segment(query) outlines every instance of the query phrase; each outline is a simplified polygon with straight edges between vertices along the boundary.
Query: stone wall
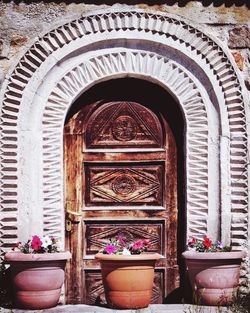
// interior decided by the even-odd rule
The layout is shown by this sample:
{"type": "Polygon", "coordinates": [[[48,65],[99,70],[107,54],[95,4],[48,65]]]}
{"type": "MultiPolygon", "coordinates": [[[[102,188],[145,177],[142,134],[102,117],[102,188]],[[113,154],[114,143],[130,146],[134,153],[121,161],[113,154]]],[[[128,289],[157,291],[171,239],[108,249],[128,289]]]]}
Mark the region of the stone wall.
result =
{"type": "MultiPolygon", "coordinates": [[[[100,70],[98,78],[122,73],[124,63],[129,73],[129,65],[138,57],[147,61],[144,65],[137,60],[133,68],[136,74],[152,76],[156,73],[147,72],[148,68],[145,64],[153,64],[151,52],[140,56],[140,52],[128,53],[126,47],[114,55],[109,51],[103,56],[96,45],[89,55],[77,57],[71,62],[66,56],[79,50],[90,42],[99,40],[102,35],[102,21],[106,26],[108,35],[112,39],[105,19],[99,16],[93,18],[93,24],[98,27],[85,32],[85,21],[77,21],[70,30],[66,23],[78,19],[85,13],[100,9],[113,10],[125,10],[129,1],[114,5],[112,0],[98,6],[98,1],[88,1],[63,1],[0,1],[0,35],[0,79],[2,84],[5,78],[9,78],[7,91],[3,103],[1,122],[5,128],[1,143],[1,170],[0,179],[3,183],[0,192],[1,202],[3,196],[3,218],[0,216],[0,226],[5,225],[0,231],[4,242],[3,249],[8,249],[15,239],[38,229],[42,232],[42,226],[48,233],[62,230],[63,217],[59,220],[53,217],[64,207],[54,209],[54,204],[60,206],[52,193],[62,194],[62,182],[58,190],[50,189],[51,177],[58,183],[58,171],[62,174],[61,157],[61,130],[65,112],[82,91],[82,84],[75,88],[75,81],[87,81],[86,86],[96,79],[90,75],[83,65],[81,72],[75,71],[74,66],[81,66],[84,58],[89,67],[104,68],[105,76],[100,70]],[[9,183],[5,176],[6,168],[14,182],[9,183]],[[74,39],[78,38],[75,48],[68,43],[74,39]],[[64,61],[65,67],[53,67],[53,65],[64,61]],[[47,149],[43,160],[41,153],[43,146],[47,149]],[[41,224],[43,216],[46,221],[46,228],[41,224]],[[124,54],[132,60],[126,64],[124,54]],[[6,202],[13,203],[14,208],[6,206],[6,202]],[[117,73],[109,72],[113,68],[117,68],[117,73]],[[67,82],[67,87],[63,87],[65,78],[67,82]],[[19,61],[28,49],[31,50],[19,61]],[[16,231],[18,227],[22,228],[21,233],[16,231]],[[25,225],[32,220],[28,229],[25,225]],[[83,36],[89,36],[85,43],[83,36]],[[10,78],[12,71],[16,66],[16,70],[10,78]],[[31,45],[40,41],[39,46],[31,45]],[[20,155],[15,154],[18,147],[20,155]],[[63,24],[62,30],[57,28],[63,24]],[[41,115],[45,123],[41,123],[41,115]],[[43,100],[48,98],[48,104],[43,100]],[[111,67],[107,60],[111,60],[111,67]],[[93,39],[96,35],[100,37],[93,39]]],[[[221,118],[220,130],[226,125],[230,131],[223,132],[220,143],[222,147],[219,156],[217,150],[211,154],[218,162],[222,160],[223,181],[214,171],[208,183],[214,190],[218,184],[225,198],[229,199],[230,193],[227,189],[231,179],[234,190],[234,215],[232,227],[228,218],[230,205],[229,201],[224,203],[224,226],[233,233],[234,244],[238,246],[249,234],[248,209],[247,167],[249,158],[247,134],[247,126],[245,127],[244,105],[238,105],[242,94],[247,93],[250,88],[249,73],[249,44],[250,40],[249,21],[249,9],[246,4],[236,5],[231,1],[226,1],[227,6],[220,1],[159,1],[160,4],[151,6],[152,1],[143,4],[134,0],[131,9],[140,9],[148,13],[162,12],[177,15],[177,22],[171,21],[165,40],[171,37],[172,53],[178,49],[183,53],[185,40],[178,28],[178,18],[183,18],[191,23],[183,23],[189,37],[194,38],[185,45],[191,49],[186,52],[191,60],[197,42],[204,40],[200,48],[204,54],[197,48],[195,60],[197,66],[204,67],[210,81],[214,82],[214,92],[219,94],[218,101],[230,105],[228,110],[221,105],[222,111],[208,113],[212,120],[209,130],[213,133],[217,119],[221,118]],[[242,79],[239,86],[234,69],[231,65],[231,56],[228,52],[224,55],[222,47],[229,47],[239,68],[239,75],[242,79]],[[218,47],[216,42],[205,37],[202,30],[220,40],[218,47]],[[201,31],[193,31],[191,25],[196,25],[201,31]]],[[[140,31],[144,27],[141,38],[152,47],[154,33],[150,27],[156,22],[148,16],[149,28],[145,18],[142,23],[135,13],[140,31]]],[[[183,74],[183,64],[178,70],[183,80],[182,85],[191,81],[192,75],[183,74]]],[[[198,150],[204,159],[202,146],[197,148],[196,142],[203,144],[204,139],[195,141],[192,152],[198,150]]],[[[211,150],[219,142],[216,135],[209,137],[211,150]]],[[[171,85],[167,78],[157,76],[159,81],[164,80],[167,87],[171,85]]],[[[208,110],[212,108],[209,97],[204,96],[208,110]]],[[[113,18],[119,19],[119,13],[109,15],[111,22],[113,18]]],[[[200,232],[200,223],[190,228],[200,232]]],[[[140,40],[135,32],[138,41],[133,48],[138,49],[140,40]]],[[[208,93],[213,89],[204,83],[208,93]]],[[[196,119],[192,117],[186,119],[192,123],[196,119]]],[[[129,24],[128,28],[133,33],[133,25],[129,24]]],[[[197,206],[195,214],[200,210],[200,202],[197,206]]],[[[114,32],[120,33],[120,24],[114,32]]],[[[184,64],[188,69],[190,64],[188,60],[184,64]]],[[[189,185],[190,193],[194,194],[192,186],[189,185]]],[[[174,94],[178,95],[178,91],[173,88],[174,94]]],[[[202,123],[206,126],[207,116],[202,123]]],[[[215,198],[214,194],[210,198],[211,202],[215,198]]],[[[203,77],[201,81],[206,81],[207,77],[203,77]]],[[[185,99],[178,98],[185,104],[185,99]]],[[[207,160],[203,161],[202,165],[207,164],[207,160]]],[[[219,207],[214,205],[217,213],[219,207]]],[[[177,65],[173,64],[173,72],[177,65]]],[[[185,89],[190,91],[192,86],[185,89]]],[[[169,69],[163,73],[170,73],[169,69]]],[[[209,219],[210,226],[213,219],[209,219]]],[[[200,87],[200,81],[196,87],[200,87]]]]}
{"type": "Polygon", "coordinates": [[[249,52],[250,42],[250,13],[248,1],[174,1],[170,0],[162,1],[121,1],[118,3],[109,0],[105,1],[34,1],[0,1],[0,83],[2,83],[7,73],[12,70],[18,60],[39,36],[42,36],[48,32],[61,25],[78,18],[84,13],[96,9],[110,7],[110,9],[129,5],[133,8],[140,8],[144,10],[166,12],[173,13],[206,27],[206,30],[214,35],[225,43],[231,49],[248,89],[250,89],[250,56],[249,52]]]}
{"type": "Polygon", "coordinates": [[[48,0],[40,1],[33,0],[29,1],[9,1],[5,0],[0,2],[0,84],[11,73],[20,59],[38,38],[43,36],[54,29],[66,23],[80,18],[83,14],[94,10],[108,8],[112,10],[129,6],[131,10],[135,8],[150,12],[162,12],[171,13],[184,19],[189,20],[217,38],[230,49],[238,66],[243,80],[248,90],[250,90],[250,56],[249,52],[250,40],[250,13],[248,1],[223,1],[219,0],[209,1],[186,1],[188,0],[176,1],[169,0],[163,1],[121,1],[118,3],[109,0],[103,1],[52,1],[48,0]]]}
{"type": "Polygon", "coordinates": [[[198,24],[197,28],[203,29],[208,33],[219,39],[222,43],[230,49],[238,66],[242,79],[242,83],[246,85],[247,89],[243,88],[243,93],[250,89],[250,56],[249,52],[250,40],[250,13],[248,1],[154,1],[146,1],[142,3],[139,1],[122,1],[119,4],[109,0],[103,1],[52,1],[48,0],[40,1],[5,1],[0,1],[0,83],[11,74],[13,70],[21,58],[32,45],[35,42],[54,29],[69,22],[80,18],[85,13],[95,10],[107,8],[111,11],[120,8],[124,8],[128,6],[132,9],[142,9],[146,12],[164,12],[174,14],[189,21],[194,24],[198,24]]]}

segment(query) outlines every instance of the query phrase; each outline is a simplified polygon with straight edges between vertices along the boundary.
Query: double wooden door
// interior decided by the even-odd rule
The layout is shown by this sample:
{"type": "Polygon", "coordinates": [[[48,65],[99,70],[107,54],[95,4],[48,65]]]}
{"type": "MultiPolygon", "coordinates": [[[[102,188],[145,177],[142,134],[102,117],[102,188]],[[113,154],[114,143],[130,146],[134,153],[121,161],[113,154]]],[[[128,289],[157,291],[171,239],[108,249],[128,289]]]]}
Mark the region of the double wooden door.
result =
{"type": "Polygon", "coordinates": [[[94,259],[94,255],[108,243],[109,239],[121,234],[129,240],[144,239],[149,239],[150,243],[149,251],[161,253],[164,257],[157,264],[155,275],[152,303],[162,303],[167,295],[178,286],[177,247],[177,203],[176,180],[176,147],[174,138],[167,122],[166,113],[162,112],[155,113],[144,105],[138,103],[121,101],[111,102],[100,101],[86,106],[67,119],[64,130],[65,184],[66,236],[67,248],[71,250],[73,257],[67,271],[66,294],[69,303],[81,303],[96,304],[105,302],[99,265],[94,259]]]}

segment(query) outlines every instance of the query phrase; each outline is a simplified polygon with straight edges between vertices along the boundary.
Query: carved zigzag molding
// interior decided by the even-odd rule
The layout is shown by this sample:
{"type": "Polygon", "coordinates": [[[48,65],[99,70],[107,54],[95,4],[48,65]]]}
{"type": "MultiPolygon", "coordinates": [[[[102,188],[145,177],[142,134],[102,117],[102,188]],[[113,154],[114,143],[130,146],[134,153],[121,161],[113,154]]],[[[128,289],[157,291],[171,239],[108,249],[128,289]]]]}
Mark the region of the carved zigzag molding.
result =
{"type": "MultiPolygon", "coordinates": [[[[74,43],[81,39],[91,43],[100,40],[101,36],[112,38],[137,38],[146,40],[156,37],[163,45],[170,46],[188,55],[192,54],[196,63],[204,64],[204,70],[208,76],[218,88],[218,92],[223,94],[224,110],[221,120],[226,119],[229,125],[230,180],[231,214],[231,238],[234,245],[239,245],[247,239],[248,208],[247,141],[246,119],[241,87],[229,57],[216,41],[186,22],[165,14],[148,13],[138,10],[130,11],[118,11],[106,12],[84,16],[80,19],[64,25],[50,32],[37,40],[21,59],[8,79],[2,104],[0,125],[1,133],[0,145],[1,157],[0,195],[1,199],[1,248],[2,253],[16,237],[17,227],[18,197],[17,193],[18,175],[18,151],[20,108],[20,104],[23,100],[24,90],[32,90],[32,80],[38,71],[46,62],[51,54],[59,56],[74,43]]],[[[81,64],[75,68],[60,82],[49,98],[50,112],[47,105],[45,109],[43,125],[43,138],[46,142],[43,154],[44,203],[44,213],[45,231],[53,233],[62,226],[62,222],[55,219],[58,214],[54,204],[60,192],[58,183],[62,176],[59,160],[62,142],[59,138],[61,131],[56,128],[62,123],[69,101],[78,91],[79,86],[95,81],[101,75],[110,75],[110,73],[131,71],[135,73],[149,73],[161,79],[176,93],[181,100],[189,125],[187,129],[188,164],[187,169],[188,235],[201,235],[206,232],[207,198],[206,190],[207,172],[207,120],[206,111],[195,85],[185,73],[181,72],[177,65],[166,60],[149,54],[136,53],[126,54],[111,54],[90,60],[87,64],[81,64]],[[163,73],[160,68],[162,64],[171,71],[163,73]],[[193,131],[193,124],[197,125],[197,131],[193,131]],[[195,153],[195,163],[191,157],[195,153]],[[176,74],[180,80],[176,80],[176,74]],[[53,186],[53,192],[49,192],[53,186]],[[154,72],[150,71],[150,66],[154,72]]]]}
{"type": "MultiPolygon", "coordinates": [[[[75,97],[75,95],[80,93],[84,85],[89,85],[94,80],[99,80],[119,73],[126,72],[131,74],[135,73],[145,77],[149,76],[154,77],[170,89],[177,97],[182,104],[187,126],[187,173],[188,180],[187,187],[187,198],[189,214],[188,217],[189,232],[190,236],[204,236],[207,231],[208,197],[206,192],[208,185],[208,141],[207,137],[208,133],[208,127],[206,110],[202,98],[197,87],[191,79],[182,69],[177,67],[175,63],[151,53],[126,51],[128,52],[108,54],[92,58],[76,67],[66,74],[53,90],[45,108],[43,121],[44,127],[44,139],[46,139],[46,148],[49,151],[44,158],[44,173],[46,173],[48,168],[53,168],[58,175],[54,160],[58,160],[58,170],[62,159],[58,159],[58,147],[54,144],[61,141],[62,133],[57,132],[53,132],[53,129],[61,129],[61,124],[64,119],[65,113],[75,97]],[[124,68],[124,64],[130,64],[129,68],[124,68]]],[[[59,220],[58,216],[53,218],[49,212],[56,212],[56,208],[52,209],[53,205],[56,206],[60,201],[61,194],[57,194],[58,199],[55,202],[55,188],[51,189],[52,180],[50,184],[46,183],[46,199],[44,209],[47,214],[46,225],[49,226],[47,230],[56,232],[58,226],[54,220],[59,220]]],[[[58,182],[63,181],[63,177],[55,176],[54,185],[58,182]]],[[[50,180],[50,175],[45,176],[50,180]]]]}

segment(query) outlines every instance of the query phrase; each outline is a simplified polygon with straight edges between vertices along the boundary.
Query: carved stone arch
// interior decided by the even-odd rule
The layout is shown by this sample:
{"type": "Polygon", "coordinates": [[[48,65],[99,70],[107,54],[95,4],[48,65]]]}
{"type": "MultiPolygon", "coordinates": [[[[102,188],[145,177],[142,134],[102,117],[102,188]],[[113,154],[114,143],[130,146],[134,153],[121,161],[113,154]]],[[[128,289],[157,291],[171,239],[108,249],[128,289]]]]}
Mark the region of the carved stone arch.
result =
{"type": "MultiPolygon", "coordinates": [[[[141,79],[148,79],[149,75],[156,83],[163,85],[174,94],[180,103],[185,116],[186,126],[188,130],[186,156],[187,154],[187,167],[191,173],[187,175],[187,196],[189,215],[189,235],[195,237],[207,234],[208,198],[204,191],[208,185],[208,171],[207,167],[208,161],[208,141],[207,137],[208,131],[208,122],[206,108],[204,101],[208,104],[210,100],[205,96],[204,91],[198,82],[193,82],[191,77],[181,68],[173,62],[151,53],[147,54],[143,52],[143,63],[141,63],[141,53],[137,51],[127,51],[122,53],[100,55],[96,58],[91,58],[74,68],[61,79],[51,93],[44,111],[43,120],[44,127],[43,132],[46,139],[46,147],[48,150],[44,164],[44,174],[48,169],[48,162],[54,162],[58,153],[57,149],[53,149],[54,143],[59,141],[61,136],[58,132],[53,133],[54,128],[59,129],[66,113],[70,105],[76,97],[76,93],[81,94],[83,87],[82,82],[85,82],[85,87],[92,84],[94,77],[98,80],[106,79],[118,74],[120,78],[123,71],[124,58],[128,63],[133,65],[126,75],[135,76],[139,75],[141,79]],[[62,116],[59,119],[59,109],[62,116]],[[155,64],[149,68],[148,64],[155,64]],[[175,80],[171,79],[175,74],[175,80]],[[115,61],[115,66],[111,64],[115,61]],[[162,71],[155,70],[160,68],[162,71]],[[199,182],[196,180],[197,175],[199,182]]],[[[51,232],[55,232],[54,223],[55,215],[52,223],[48,222],[47,226],[51,225],[47,231],[51,232]]],[[[47,195],[54,194],[54,190],[50,191],[50,185],[48,185],[47,195]]],[[[60,194],[54,202],[57,207],[60,202],[60,194]]],[[[52,214],[52,209],[49,206],[43,210],[49,210],[52,214]]],[[[58,173],[54,178],[58,181],[58,173]]],[[[61,215],[58,210],[58,217],[61,215]]],[[[56,211],[53,207],[54,215],[56,211]]],[[[216,163],[215,158],[212,162],[216,163]]],[[[215,136],[211,133],[211,137],[215,136]]]]}
{"type": "Polygon", "coordinates": [[[213,186],[219,183],[221,188],[220,203],[223,228],[223,241],[230,234],[233,245],[238,246],[247,239],[248,208],[247,131],[246,115],[241,86],[231,57],[224,47],[217,41],[187,22],[168,14],[146,12],[142,10],[118,9],[110,11],[105,10],[88,14],[79,19],[64,25],[39,38],[21,59],[4,83],[5,92],[2,99],[1,118],[1,193],[2,202],[1,213],[1,221],[4,225],[1,241],[1,254],[8,248],[19,234],[26,236],[38,227],[40,232],[59,234],[63,228],[63,220],[54,218],[63,212],[62,199],[63,188],[61,183],[62,175],[62,127],[66,112],[71,104],[79,94],[101,79],[130,74],[153,80],[169,89],[178,98],[187,120],[191,121],[187,126],[187,169],[192,175],[187,177],[187,214],[188,235],[201,236],[208,231],[206,222],[209,211],[208,201],[214,201],[208,194],[208,186],[204,181],[213,186]],[[208,148],[214,156],[218,153],[227,161],[220,165],[221,176],[208,174],[213,171],[208,154],[208,148]],[[42,222],[32,225],[31,229],[23,230],[18,229],[18,224],[24,226],[29,219],[33,220],[39,214],[42,222]],[[210,145],[214,138],[208,137],[214,128],[220,129],[220,141],[214,147],[210,145]],[[132,42],[143,44],[139,52],[135,50],[132,42]],[[218,116],[218,125],[213,125],[210,121],[213,116],[218,116]],[[113,43],[117,42],[125,44],[120,51],[113,43]],[[192,132],[193,122],[202,132],[192,132]],[[200,218],[196,219],[197,207],[203,206],[198,214],[200,218]],[[184,57],[183,64],[178,57],[181,53],[184,57]],[[39,206],[36,213],[32,210],[32,206],[39,206]],[[209,84],[207,92],[201,86],[209,84]],[[195,165],[192,153],[197,153],[195,165]],[[30,165],[22,163],[29,158],[30,165]],[[103,37],[106,43],[107,51],[103,45],[103,37]],[[176,52],[176,58],[171,54],[172,50],[176,52]],[[34,126],[33,118],[39,122],[34,126]],[[30,174],[29,167],[35,169],[30,174]],[[131,46],[126,46],[125,42],[129,42],[131,46]],[[37,176],[40,182],[35,184],[37,176]],[[92,58],[87,55],[91,51],[92,58]],[[37,169],[38,164],[43,170],[37,169]],[[35,128],[35,135],[31,135],[35,128]],[[85,61],[81,61],[84,55],[85,61]],[[198,79],[200,73],[202,78],[198,79]]]}

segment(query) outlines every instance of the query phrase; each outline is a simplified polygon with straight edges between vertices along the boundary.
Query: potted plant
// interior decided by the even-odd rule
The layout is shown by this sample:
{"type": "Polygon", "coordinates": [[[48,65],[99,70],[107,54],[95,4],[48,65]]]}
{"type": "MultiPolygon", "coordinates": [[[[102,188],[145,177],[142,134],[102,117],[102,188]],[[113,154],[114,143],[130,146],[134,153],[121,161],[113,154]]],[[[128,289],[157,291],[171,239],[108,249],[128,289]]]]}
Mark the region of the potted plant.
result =
{"type": "Polygon", "coordinates": [[[64,281],[64,269],[67,260],[71,258],[70,252],[61,251],[61,244],[59,240],[48,236],[41,238],[39,236],[35,235],[24,244],[18,242],[15,246],[12,251],[5,254],[5,259],[10,265],[14,296],[14,302],[15,306],[25,309],[46,309],[57,305],[61,292],[61,288],[64,281]]]}
{"type": "Polygon", "coordinates": [[[107,302],[110,307],[122,309],[135,309],[144,308],[148,306],[151,300],[154,275],[155,262],[163,256],[157,253],[146,253],[150,241],[143,239],[127,244],[121,234],[115,239],[110,241],[108,245],[94,257],[100,262],[101,266],[102,278],[107,302]]]}
{"type": "Polygon", "coordinates": [[[237,291],[239,280],[241,260],[245,257],[245,251],[231,251],[231,247],[225,246],[220,242],[213,243],[207,236],[203,240],[195,239],[194,238],[188,241],[188,247],[189,251],[185,251],[182,255],[185,260],[186,267],[193,291],[194,301],[198,304],[211,305],[215,306],[220,305],[230,305],[237,291]]]}

